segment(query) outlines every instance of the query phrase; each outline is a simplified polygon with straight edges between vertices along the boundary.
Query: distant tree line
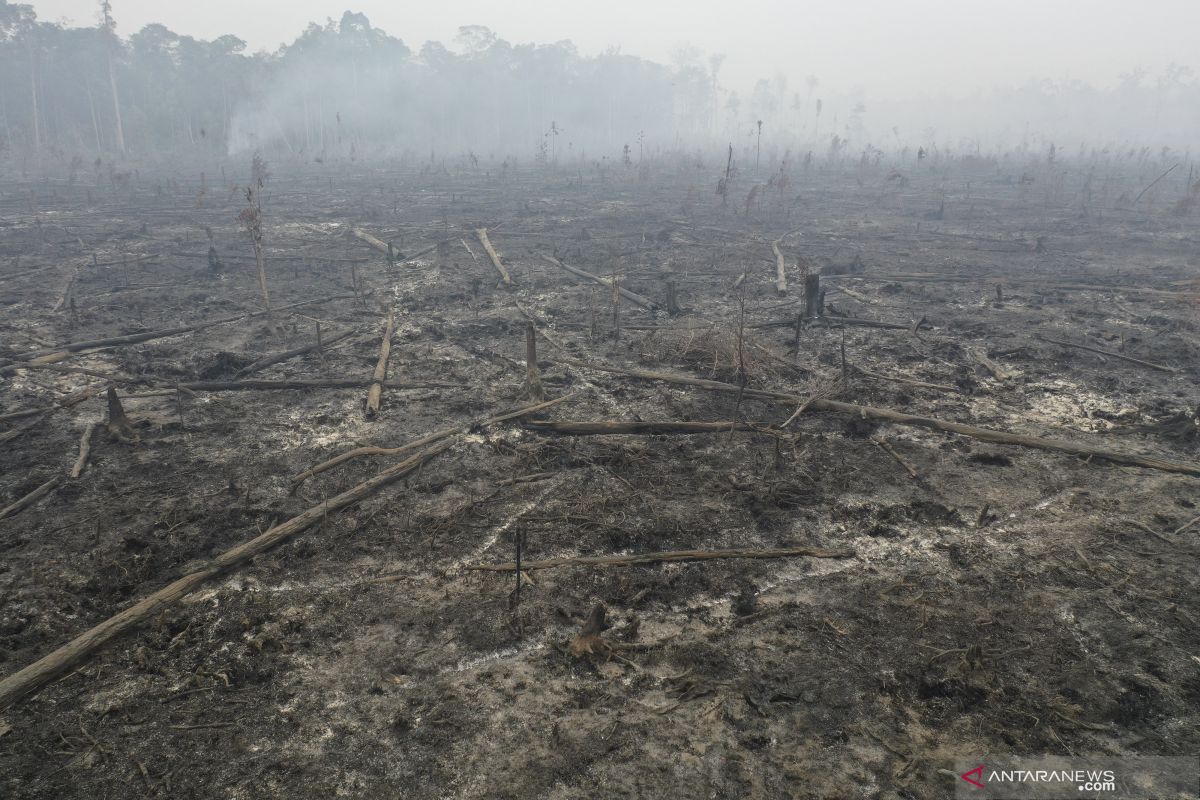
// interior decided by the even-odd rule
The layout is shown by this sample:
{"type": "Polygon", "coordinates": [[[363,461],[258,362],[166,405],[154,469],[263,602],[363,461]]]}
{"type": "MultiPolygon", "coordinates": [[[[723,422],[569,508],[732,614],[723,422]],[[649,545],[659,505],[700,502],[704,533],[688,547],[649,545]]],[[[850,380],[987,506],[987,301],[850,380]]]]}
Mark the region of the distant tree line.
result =
{"type": "Polygon", "coordinates": [[[1188,147],[1200,130],[1200,84],[1186,67],[1173,67],[1157,80],[1137,71],[1123,76],[1119,85],[1103,92],[1085,84],[1043,82],[957,101],[941,98],[904,103],[861,95],[822,100],[815,75],[795,86],[783,74],[760,81],[744,96],[719,84],[723,56],[682,48],[669,67],[612,49],[593,56],[581,55],[571,42],[512,45],[481,25],[462,27],[453,48],[431,41],[415,51],[356,12],[306,29],[295,41],[273,53],[248,54],[245,42],[230,34],[205,42],[153,23],[121,39],[107,2],[100,2],[95,27],[70,27],[39,20],[31,6],[0,1],[0,158],[214,155],[253,150],[314,160],[402,154],[502,160],[510,156],[549,163],[579,159],[637,161],[648,147],[681,149],[728,140],[756,157],[760,139],[765,162],[776,163],[785,153],[853,156],[934,145],[957,153],[990,146],[1042,145],[1057,138],[1064,154],[1083,142],[1121,147],[1152,144],[1188,147]]]}

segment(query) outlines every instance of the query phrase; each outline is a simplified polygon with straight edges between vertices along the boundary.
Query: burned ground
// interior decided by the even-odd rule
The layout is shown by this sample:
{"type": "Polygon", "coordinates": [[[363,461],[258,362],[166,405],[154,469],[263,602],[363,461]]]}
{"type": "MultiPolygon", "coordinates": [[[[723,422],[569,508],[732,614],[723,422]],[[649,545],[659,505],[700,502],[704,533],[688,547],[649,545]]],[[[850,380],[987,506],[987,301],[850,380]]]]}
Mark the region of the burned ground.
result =
{"type": "Polygon", "coordinates": [[[988,752],[1180,755],[1200,750],[1200,605],[1196,598],[1198,477],[995,443],[859,416],[807,409],[780,431],[799,403],[629,378],[584,364],[645,369],[875,407],[1182,462],[1198,461],[1197,217],[1158,188],[1133,201],[1154,170],[1115,164],[1099,193],[1083,168],[952,162],[896,176],[876,167],[798,169],[785,193],[738,177],[723,207],[711,168],[668,158],[637,171],[274,165],[262,199],[273,316],[259,316],[258,281],[234,180],[148,167],[126,182],[6,181],[0,208],[0,399],[0,506],[69,471],[86,425],[99,422],[85,471],[0,522],[0,672],[9,675],[181,575],[390,466],[396,457],[359,457],[297,484],[296,475],[356,445],[396,446],[456,425],[451,447],[402,479],[190,594],[41,692],[6,709],[0,722],[0,792],[6,797],[673,797],[944,797],[952,794],[954,758],[988,752]],[[525,405],[525,322],[538,326],[541,381],[549,398],[578,394],[541,414],[552,421],[746,421],[765,430],[672,435],[552,436],[511,421],[471,428],[472,422],[525,405]],[[467,566],[511,561],[520,536],[525,560],[577,555],[806,546],[853,551],[852,558],[733,559],[627,567],[572,566],[528,572],[517,603],[512,572],[468,571],[467,566]],[[276,390],[184,390],[181,382],[233,380],[258,358],[314,343],[317,327],[336,342],[252,373],[255,380],[359,380],[358,386],[276,390]],[[762,324],[796,320],[805,272],[822,273],[825,315],[897,323],[897,327],[762,324]],[[28,354],[58,345],[198,324],[226,317],[234,321],[139,343],[90,349],[38,366],[28,354]],[[381,411],[369,420],[362,409],[389,309],[397,320],[381,411]],[[662,306],[672,282],[681,312],[645,309],[562,270],[545,256],[620,283],[662,306]],[[582,656],[570,644],[597,603],[607,608],[604,652],[582,656]],[[104,430],[106,386],[115,384],[138,441],[117,441],[104,430]],[[514,281],[505,290],[474,232],[484,226],[514,281]],[[350,234],[355,227],[394,245],[395,263],[350,234]],[[790,289],[778,295],[772,241],[781,240],[790,289]],[[1048,341],[1087,345],[1167,369],[1048,341]]]}

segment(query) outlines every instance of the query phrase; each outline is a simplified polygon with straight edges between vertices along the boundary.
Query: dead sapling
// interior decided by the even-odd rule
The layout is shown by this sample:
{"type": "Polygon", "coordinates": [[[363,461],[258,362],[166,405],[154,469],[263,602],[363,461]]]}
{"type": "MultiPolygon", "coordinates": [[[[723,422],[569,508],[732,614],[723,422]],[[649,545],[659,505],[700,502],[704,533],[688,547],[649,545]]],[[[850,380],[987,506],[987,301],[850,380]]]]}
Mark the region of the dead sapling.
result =
{"type": "Polygon", "coordinates": [[[513,631],[518,638],[523,637],[524,629],[520,606],[522,584],[527,582],[533,584],[533,579],[522,572],[522,558],[524,553],[526,541],[526,535],[524,530],[516,530],[514,534],[514,548],[515,552],[514,569],[515,583],[514,588],[509,598],[510,604],[510,609],[513,613],[512,625],[513,631]]]}
{"type": "Polygon", "coordinates": [[[209,245],[207,253],[207,264],[211,275],[215,277],[223,271],[224,266],[220,259],[219,254],[215,247],[215,241],[213,232],[210,226],[205,225],[204,229],[207,239],[209,245]]]}
{"type": "Polygon", "coordinates": [[[614,262],[611,282],[612,288],[613,326],[613,342],[617,344],[620,340],[620,301],[621,297],[620,290],[620,277],[619,270],[614,262]]]}
{"type": "MultiPolygon", "coordinates": [[[[739,387],[732,419],[737,420],[745,390],[748,384],[748,374],[746,369],[745,356],[745,289],[740,289],[738,293],[738,319],[736,344],[737,362],[737,383],[739,387]]],[[[734,429],[730,428],[730,437],[734,429]]]]}
{"type": "Polygon", "coordinates": [[[252,162],[252,175],[251,186],[246,189],[245,194],[247,205],[239,214],[238,218],[251,239],[264,309],[268,312],[269,320],[271,308],[265,268],[265,261],[263,249],[263,217],[261,203],[261,193],[266,179],[269,175],[265,162],[256,154],[252,162]]]}
{"type": "Polygon", "coordinates": [[[728,196],[730,188],[733,148],[731,142],[728,147],[727,165],[724,176],[719,179],[716,188],[716,194],[721,197],[723,209],[727,206],[728,196]]]}
{"type": "Polygon", "coordinates": [[[137,443],[139,439],[124,411],[123,407],[114,387],[110,386],[107,390],[107,402],[108,418],[106,422],[106,429],[112,438],[117,441],[129,443],[137,443]]]}
{"type": "Polygon", "coordinates": [[[539,402],[545,399],[544,388],[540,377],[537,360],[536,329],[532,321],[526,323],[525,331],[526,347],[526,362],[527,370],[526,379],[521,392],[521,397],[539,402]]]}

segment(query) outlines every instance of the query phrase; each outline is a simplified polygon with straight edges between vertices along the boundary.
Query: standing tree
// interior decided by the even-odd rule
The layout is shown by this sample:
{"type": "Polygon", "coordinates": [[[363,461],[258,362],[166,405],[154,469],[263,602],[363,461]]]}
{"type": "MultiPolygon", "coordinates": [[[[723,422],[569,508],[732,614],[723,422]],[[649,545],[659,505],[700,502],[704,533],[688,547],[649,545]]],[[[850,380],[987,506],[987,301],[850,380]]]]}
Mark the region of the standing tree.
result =
{"type": "Polygon", "coordinates": [[[113,58],[113,49],[120,46],[120,42],[115,33],[115,23],[111,14],[111,3],[107,0],[101,0],[102,33],[106,42],[107,64],[114,111],[116,143],[118,149],[123,157],[126,153],[126,148],[123,130],[123,126],[113,58]]]}
{"type": "Polygon", "coordinates": [[[260,289],[265,310],[269,313],[271,309],[266,276],[262,240],[263,234],[261,200],[261,193],[268,174],[266,162],[257,154],[253,157],[251,183],[245,193],[248,205],[239,214],[238,219],[250,236],[256,263],[260,289]]]}

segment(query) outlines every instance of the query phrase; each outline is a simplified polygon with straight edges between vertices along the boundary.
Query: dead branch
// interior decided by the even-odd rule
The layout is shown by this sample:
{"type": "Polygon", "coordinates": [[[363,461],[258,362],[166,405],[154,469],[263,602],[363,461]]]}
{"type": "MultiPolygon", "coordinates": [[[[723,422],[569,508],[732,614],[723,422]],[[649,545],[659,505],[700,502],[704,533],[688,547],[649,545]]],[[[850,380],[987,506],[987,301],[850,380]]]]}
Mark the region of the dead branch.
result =
{"type": "Polygon", "coordinates": [[[113,382],[128,383],[140,382],[144,379],[135,378],[131,376],[103,372],[80,367],[74,367],[62,365],[55,363],[40,362],[36,361],[20,362],[0,368],[0,374],[7,373],[23,369],[51,371],[53,372],[88,375],[113,382]]]}
{"type": "Polygon", "coordinates": [[[669,421],[663,422],[604,421],[600,422],[556,421],[527,421],[523,427],[537,432],[576,435],[602,435],[625,434],[649,435],[708,433],[739,431],[754,432],[780,436],[779,432],[766,426],[732,421],[698,422],[669,421]]]}
{"type": "Polygon", "coordinates": [[[957,387],[946,385],[932,383],[873,372],[859,366],[855,365],[851,367],[859,373],[869,378],[908,385],[935,390],[948,392],[959,393],[960,391],[957,387]]]}
{"type": "MultiPolygon", "coordinates": [[[[868,327],[881,329],[912,330],[914,325],[909,324],[893,323],[869,319],[829,315],[807,318],[817,320],[817,324],[832,326],[868,327]]],[[[761,329],[781,327],[791,328],[795,326],[795,319],[778,320],[758,323],[747,326],[756,329],[761,329]]],[[[932,327],[927,320],[922,320],[917,324],[922,327],[932,327]]]]}
{"type": "Polygon", "coordinates": [[[0,509],[0,520],[11,516],[31,505],[54,490],[63,480],[62,476],[56,476],[6,507],[0,509]]]}
{"type": "Polygon", "coordinates": [[[0,709],[6,708],[18,700],[38,691],[64,674],[76,668],[113,640],[143,623],[213,578],[239,566],[291,538],[324,519],[331,513],[355,504],[384,486],[407,475],[449,447],[451,443],[445,443],[421,452],[332,498],[219,555],[204,568],[186,575],[80,635],[65,645],[0,681],[0,709]]]}
{"type": "Polygon", "coordinates": [[[34,408],[28,408],[2,414],[0,414],[0,421],[5,421],[22,418],[30,416],[34,416],[49,411],[54,410],[54,407],[38,407],[34,408]]]}
{"type": "Polygon", "coordinates": [[[1059,340],[1039,334],[1037,338],[1063,347],[1079,349],[1136,364],[1152,369],[1170,373],[1179,373],[1178,368],[1146,361],[1119,353],[1106,350],[1086,345],[1059,340]]]}
{"type": "Polygon", "coordinates": [[[974,359],[988,370],[998,380],[1005,381],[1017,378],[1022,374],[1020,371],[1010,370],[1006,369],[988,357],[982,349],[978,348],[969,348],[969,352],[974,359]]]}
{"type": "MultiPolygon", "coordinates": [[[[808,410],[834,412],[956,434],[979,440],[1067,454],[1171,472],[1200,476],[1200,463],[1178,462],[1109,450],[1092,445],[998,431],[964,424],[908,414],[890,409],[823,399],[812,399],[808,405],[808,410]]],[[[799,404],[805,402],[804,398],[786,393],[742,388],[734,384],[649,371],[627,369],[584,362],[566,361],[574,366],[647,380],[659,381],[723,392],[744,392],[745,397],[799,404]]]]}
{"type": "MultiPolygon", "coordinates": [[[[1190,301],[1195,301],[1196,292],[1177,291],[1113,284],[1089,284],[1069,283],[1006,277],[1004,283],[1008,286],[1045,290],[1115,292],[1146,295],[1190,301]]],[[[854,274],[825,276],[830,280],[845,278],[862,281],[889,283],[895,282],[940,283],[992,283],[994,278],[987,276],[970,276],[936,272],[934,273],[898,273],[871,275],[854,274]]]]}
{"type": "Polygon", "coordinates": [[[259,371],[275,364],[280,363],[322,348],[347,337],[354,333],[353,328],[336,334],[330,337],[324,338],[312,344],[282,352],[265,356],[240,370],[234,377],[241,378],[259,371]]]}
{"type": "Polygon", "coordinates": [[[0,434],[0,444],[10,441],[17,438],[24,433],[35,427],[42,422],[52,413],[58,409],[52,408],[31,420],[0,434]]]}
{"type": "Polygon", "coordinates": [[[501,277],[503,284],[507,287],[512,286],[512,280],[507,270],[502,263],[499,256],[490,242],[486,228],[480,228],[475,231],[477,238],[489,257],[493,265],[501,277]]]}
{"type": "Polygon", "coordinates": [[[297,475],[292,480],[294,484],[298,484],[335,466],[358,457],[376,455],[393,456],[402,454],[417,448],[455,435],[475,427],[485,427],[542,410],[576,398],[579,394],[575,392],[555,399],[524,407],[492,417],[475,421],[462,425],[439,430],[404,445],[390,448],[375,446],[358,447],[340,454],[297,475]]]}
{"type": "Polygon", "coordinates": [[[872,437],[871,441],[885,451],[905,469],[913,479],[920,479],[917,471],[895,450],[893,446],[881,437],[872,437]]]}
{"type": "Polygon", "coordinates": [[[1178,161],[1143,188],[1135,198],[1132,204],[1135,207],[1140,200],[1145,194],[1179,166],[1178,161]]]}
{"type": "Polygon", "coordinates": [[[380,408],[383,386],[386,376],[388,361],[390,355],[392,334],[394,329],[394,310],[389,312],[381,344],[380,353],[366,400],[365,410],[368,418],[374,417],[378,412],[380,408]]]}
{"type": "MultiPolygon", "coordinates": [[[[613,285],[612,281],[590,273],[578,268],[570,266],[551,256],[543,254],[542,258],[549,263],[562,269],[567,272],[576,276],[593,282],[610,289],[613,285]]],[[[630,301],[649,310],[655,310],[659,308],[658,304],[647,298],[623,287],[619,287],[619,292],[621,296],[630,301]]]]}
{"type": "MultiPolygon", "coordinates": [[[[177,388],[193,392],[254,391],[296,390],[334,388],[368,388],[376,382],[370,378],[355,378],[353,379],[305,379],[271,380],[252,379],[237,381],[196,381],[171,384],[171,389],[166,389],[126,394],[126,398],[142,398],[174,395],[177,388]]],[[[382,386],[386,389],[452,389],[463,388],[460,384],[437,382],[428,382],[416,383],[393,381],[383,381],[382,386]]]]}
{"type": "Polygon", "coordinates": [[[98,423],[93,422],[87,424],[80,440],[78,456],[70,472],[70,478],[79,478],[85,466],[90,453],[91,441],[94,431],[98,423]]]}
{"type": "MultiPolygon", "coordinates": [[[[522,563],[522,571],[529,571],[570,566],[632,566],[665,562],[675,562],[726,559],[764,559],[798,557],[827,558],[837,559],[856,557],[853,550],[804,547],[760,549],[698,550],[668,551],[616,556],[591,556],[567,557],[522,563]]],[[[512,561],[507,563],[467,565],[466,569],[474,571],[497,571],[512,572],[516,566],[512,561]]]]}
{"type": "MultiPolygon", "coordinates": [[[[270,313],[264,310],[252,312],[191,325],[95,340],[67,343],[52,348],[18,354],[14,359],[23,361],[98,348],[140,343],[181,334],[194,332],[221,325],[265,315],[270,313]]],[[[299,307],[323,303],[340,299],[355,298],[354,293],[330,296],[314,300],[304,301],[274,308],[275,313],[299,307]]]]}

